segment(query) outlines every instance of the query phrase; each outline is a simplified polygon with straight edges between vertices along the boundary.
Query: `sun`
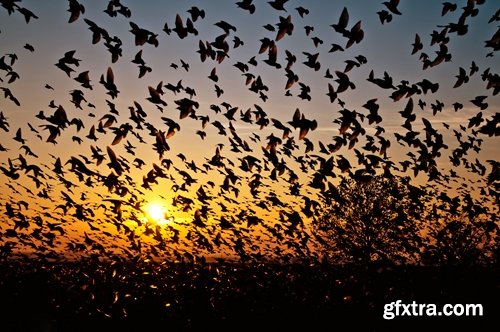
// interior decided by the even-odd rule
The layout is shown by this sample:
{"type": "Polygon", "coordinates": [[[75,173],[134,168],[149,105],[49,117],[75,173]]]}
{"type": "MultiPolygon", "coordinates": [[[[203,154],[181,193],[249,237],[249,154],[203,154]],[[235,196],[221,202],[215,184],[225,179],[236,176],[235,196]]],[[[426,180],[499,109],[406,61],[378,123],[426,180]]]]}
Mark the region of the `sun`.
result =
{"type": "Polygon", "coordinates": [[[167,217],[167,209],[162,203],[158,202],[150,202],[146,207],[145,211],[149,219],[150,219],[158,224],[165,224],[169,222],[170,218],[167,217]]]}

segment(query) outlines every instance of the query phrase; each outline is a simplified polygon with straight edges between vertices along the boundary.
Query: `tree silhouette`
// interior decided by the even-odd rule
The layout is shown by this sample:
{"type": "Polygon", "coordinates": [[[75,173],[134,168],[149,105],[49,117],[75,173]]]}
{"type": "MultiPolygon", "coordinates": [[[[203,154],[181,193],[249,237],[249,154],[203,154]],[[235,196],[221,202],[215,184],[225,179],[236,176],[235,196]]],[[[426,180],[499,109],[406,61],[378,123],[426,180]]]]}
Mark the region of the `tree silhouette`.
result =
{"type": "Polygon", "coordinates": [[[424,206],[421,200],[424,191],[410,184],[408,178],[395,176],[387,177],[381,175],[363,180],[356,180],[348,178],[343,178],[337,187],[330,183],[329,188],[323,195],[325,207],[325,213],[313,223],[320,241],[324,244],[324,253],[326,258],[342,263],[366,264],[379,263],[404,263],[415,262],[419,257],[419,249],[422,245],[420,233],[421,225],[420,219],[424,206]]]}
{"type": "Polygon", "coordinates": [[[466,193],[451,198],[443,193],[437,197],[433,206],[428,210],[425,218],[429,221],[426,226],[426,245],[423,252],[422,261],[428,265],[443,265],[462,266],[485,265],[498,264],[499,256],[500,230],[498,226],[498,207],[484,195],[479,202],[474,200],[470,194],[466,193]]]}

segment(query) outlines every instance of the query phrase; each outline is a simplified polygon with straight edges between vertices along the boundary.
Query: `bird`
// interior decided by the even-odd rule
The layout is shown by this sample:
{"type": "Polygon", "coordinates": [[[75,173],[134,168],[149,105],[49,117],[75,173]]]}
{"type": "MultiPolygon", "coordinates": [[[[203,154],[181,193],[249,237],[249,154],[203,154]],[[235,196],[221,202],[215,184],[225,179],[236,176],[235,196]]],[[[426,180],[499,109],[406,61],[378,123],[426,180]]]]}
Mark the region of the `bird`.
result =
{"type": "Polygon", "coordinates": [[[447,13],[455,11],[457,9],[457,5],[456,3],[444,2],[442,4],[443,7],[442,8],[441,16],[445,16],[447,13]]]}
{"type": "Polygon", "coordinates": [[[273,8],[278,11],[286,11],[286,9],[284,7],[285,3],[289,2],[287,1],[289,0],[271,0],[273,1],[268,1],[268,4],[273,8]]]}
{"type": "Polygon", "coordinates": [[[363,107],[369,110],[369,114],[367,117],[369,125],[373,123],[378,124],[382,121],[382,117],[379,115],[378,111],[380,106],[377,103],[377,98],[373,98],[369,100],[361,107],[363,107]]]}
{"type": "Polygon", "coordinates": [[[152,103],[164,106],[168,106],[168,104],[161,98],[161,94],[159,90],[158,92],[158,89],[151,86],[148,86],[149,95],[146,99],[152,103]]]}
{"type": "Polygon", "coordinates": [[[74,79],[74,80],[78,82],[84,87],[91,90],[93,89],[91,84],[90,83],[90,79],[89,72],[90,71],[86,70],[77,75],[74,79]]]}
{"type": "Polygon", "coordinates": [[[364,31],[361,27],[361,21],[358,21],[351,29],[347,34],[348,40],[345,46],[345,50],[351,47],[352,45],[360,43],[364,38],[364,31]]]}
{"type": "Polygon", "coordinates": [[[236,3],[237,7],[247,11],[251,14],[254,14],[256,9],[255,5],[251,2],[253,2],[253,0],[242,0],[237,2],[236,3]]]}
{"type": "MultiPolygon", "coordinates": [[[[176,14],[175,23],[175,27],[171,29],[172,31],[176,32],[177,36],[181,39],[183,39],[187,37],[188,35],[188,31],[186,27],[185,28],[184,23],[180,15],[178,14],[176,14]]],[[[166,31],[169,31],[168,27],[166,31]]]]}
{"type": "Polygon", "coordinates": [[[423,44],[421,41],[421,39],[418,33],[416,33],[415,36],[414,43],[412,43],[413,48],[411,53],[412,55],[422,50],[423,48],[423,44]]]}
{"type": "Polygon", "coordinates": [[[111,96],[113,100],[114,99],[117,98],[118,95],[120,91],[118,90],[116,85],[114,82],[114,75],[113,71],[111,67],[108,67],[107,72],[106,70],[106,75],[105,77],[103,73],[100,77],[99,83],[103,85],[106,89],[107,90],[107,94],[111,96]]]}
{"type": "Polygon", "coordinates": [[[27,43],[24,45],[24,48],[31,52],[34,52],[35,50],[33,46],[31,44],[27,43]]]}
{"type": "Polygon", "coordinates": [[[219,20],[218,22],[214,23],[214,25],[220,28],[224,31],[226,35],[229,35],[231,31],[236,32],[237,30],[237,28],[233,25],[229,23],[224,20],[219,20]]]}
{"type": "Polygon", "coordinates": [[[138,25],[131,21],[129,24],[131,28],[130,33],[131,31],[134,35],[135,45],[137,46],[141,46],[147,43],[153,44],[156,48],[158,45],[157,41],[155,38],[156,35],[152,32],[143,28],[140,28],[138,25]]]}
{"type": "Polygon", "coordinates": [[[491,159],[487,159],[489,160],[485,160],[491,165],[491,171],[486,175],[487,183],[486,181],[487,186],[491,186],[492,185],[498,181],[500,181],[500,163],[497,161],[491,159]]]}
{"type": "Polygon", "coordinates": [[[454,104],[453,102],[454,111],[457,112],[459,110],[463,108],[463,104],[459,103],[460,102],[455,102],[454,104]]]}
{"type": "Polygon", "coordinates": [[[377,12],[379,19],[382,25],[383,24],[388,23],[392,21],[392,14],[387,11],[388,10],[381,10],[377,12]]]}
{"type": "Polygon", "coordinates": [[[481,95],[477,96],[473,99],[469,101],[474,105],[478,107],[482,110],[486,110],[484,109],[488,108],[488,103],[485,102],[485,101],[487,97],[486,95],[481,95]]]}
{"type": "Polygon", "coordinates": [[[191,14],[191,18],[193,22],[195,22],[199,19],[198,18],[204,19],[205,17],[205,11],[195,6],[192,6],[187,12],[191,14]]]}
{"type": "Polygon", "coordinates": [[[469,81],[469,77],[463,67],[459,67],[459,74],[455,76],[457,79],[454,85],[453,84],[453,88],[457,88],[461,86],[463,84],[468,82],[469,81]]]}
{"type": "Polygon", "coordinates": [[[278,30],[276,34],[275,41],[279,41],[280,40],[287,35],[292,35],[294,29],[294,25],[291,20],[291,15],[288,15],[286,18],[282,16],[279,17],[280,21],[277,25],[278,26],[278,30]]]}
{"type": "Polygon", "coordinates": [[[295,8],[297,11],[299,15],[299,16],[303,18],[304,16],[309,14],[309,10],[308,9],[301,6],[295,8]]]}
{"type": "Polygon", "coordinates": [[[38,19],[38,16],[35,14],[30,10],[26,8],[22,7],[18,7],[17,10],[20,13],[24,16],[26,24],[27,23],[29,23],[31,19],[38,19]]]}
{"type": "Polygon", "coordinates": [[[312,26],[306,25],[308,26],[304,26],[305,32],[307,37],[308,36],[309,36],[312,31],[314,31],[314,26],[312,26]]]}
{"type": "Polygon", "coordinates": [[[303,62],[303,64],[317,71],[321,68],[321,65],[318,60],[320,52],[314,54],[307,52],[304,51],[303,54],[306,55],[307,59],[307,60],[303,62]]]}
{"type": "Polygon", "coordinates": [[[388,1],[384,1],[383,3],[388,10],[392,13],[398,15],[402,15],[402,13],[398,10],[397,6],[398,7],[400,1],[398,0],[390,0],[388,1]]]}
{"type": "Polygon", "coordinates": [[[476,115],[470,118],[468,123],[467,128],[470,128],[478,126],[484,121],[483,117],[483,113],[482,112],[478,112],[476,115]]]}
{"type": "Polygon", "coordinates": [[[96,44],[100,42],[102,38],[107,39],[105,40],[110,40],[109,33],[103,28],[99,26],[94,22],[87,18],[84,18],[84,22],[90,27],[88,28],[92,33],[92,44],[96,44]]]}
{"type": "Polygon", "coordinates": [[[335,80],[338,84],[336,92],[341,93],[349,89],[349,88],[353,89],[357,88],[356,87],[354,83],[350,81],[349,77],[343,72],[336,70],[335,73],[337,77],[335,80]]]}
{"type": "Polygon", "coordinates": [[[313,42],[315,47],[317,48],[319,45],[323,44],[323,40],[316,36],[315,36],[311,38],[313,42]]]}
{"type": "Polygon", "coordinates": [[[287,90],[291,88],[295,83],[299,81],[298,75],[295,74],[292,70],[288,69],[286,69],[286,73],[287,81],[285,85],[285,90],[287,90]]]}
{"type": "Polygon", "coordinates": [[[349,14],[347,8],[348,7],[343,7],[343,9],[337,23],[332,24],[330,25],[336,32],[341,34],[344,36],[348,36],[349,32],[347,28],[349,21],[349,14]]]}
{"type": "Polygon", "coordinates": [[[344,51],[344,49],[341,45],[333,43],[332,43],[330,48],[329,53],[333,53],[339,51],[344,51]]]}
{"type": "Polygon", "coordinates": [[[81,15],[85,13],[85,7],[76,0],[68,0],[69,4],[69,9],[66,11],[70,12],[70,16],[68,20],[68,23],[72,23],[76,21],[81,15]]]}
{"type": "Polygon", "coordinates": [[[329,96],[330,99],[329,99],[332,104],[337,98],[337,93],[333,87],[331,83],[328,83],[328,91],[326,95],[329,96]]]}
{"type": "Polygon", "coordinates": [[[274,26],[272,24],[268,23],[269,24],[263,25],[263,28],[271,32],[275,32],[276,30],[274,26]]]}
{"type": "Polygon", "coordinates": [[[234,36],[233,39],[233,48],[235,49],[243,45],[244,45],[244,43],[238,36],[234,36]]]}
{"type": "Polygon", "coordinates": [[[21,128],[18,128],[14,137],[12,138],[16,141],[19,142],[23,145],[25,145],[27,140],[22,137],[22,132],[21,128]]]}
{"type": "Polygon", "coordinates": [[[475,73],[479,71],[479,67],[477,65],[473,60],[470,67],[469,76],[471,76],[475,74],[475,73]]]}
{"type": "Polygon", "coordinates": [[[63,57],[59,59],[59,62],[70,65],[73,65],[77,67],[79,66],[81,59],[79,59],[75,58],[75,56],[76,50],[72,50],[65,52],[63,57]]]}
{"type": "Polygon", "coordinates": [[[0,87],[0,89],[4,91],[4,98],[6,98],[12,101],[15,105],[20,106],[21,106],[20,101],[15,97],[10,89],[5,87],[0,87]]]}
{"type": "Polygon", "coordinates": [[[180,58],[181,65],[183,69],[184,67],[185,71],[189,71],[189,67],[190,67],[188,63],[187,63],[181,59],[180,58]]]}
{"type": "Polygon", "coordinates": [[[215,91],[218,98],[224,93],[224,89],[223,91],[217,84],[213,85],[215,86],[215,91]]]}
{"type": "Polygon", "coordinates": [[[317,127],[318,125],[316,120],[310,120],[306,118],[305,117],[304,113],[301,113],[299,109],[297,107],[294,113],[292,120],[288,122],[290,125],[296,129],[298,128],[299,130],[299,140],[303,140],[309,132],[310,131],[314,131],[317,127]]]}
{"type": "Polygon", "coordinates": [[[214,67],[211,71],[209,76],[207,77],[210,79],[215,82],[218,82],[218,76],[216,72],[216,67],[214,67]]]}

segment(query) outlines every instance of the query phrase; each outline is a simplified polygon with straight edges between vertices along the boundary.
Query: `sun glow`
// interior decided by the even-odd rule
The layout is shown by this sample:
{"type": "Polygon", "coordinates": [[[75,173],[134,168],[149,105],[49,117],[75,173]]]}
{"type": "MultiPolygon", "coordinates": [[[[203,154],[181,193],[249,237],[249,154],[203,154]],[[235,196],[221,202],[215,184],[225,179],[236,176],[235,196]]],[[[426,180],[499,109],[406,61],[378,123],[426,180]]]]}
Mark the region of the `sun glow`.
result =
{"type": "Polygon", "coordinates": [[[158,224],[164,224],[169,223],[170,219],[167,214],[167,208],[162,204],[158,202],[150,202],[146,207],[146,213],[149,219],[157,223],[158,224]]]}

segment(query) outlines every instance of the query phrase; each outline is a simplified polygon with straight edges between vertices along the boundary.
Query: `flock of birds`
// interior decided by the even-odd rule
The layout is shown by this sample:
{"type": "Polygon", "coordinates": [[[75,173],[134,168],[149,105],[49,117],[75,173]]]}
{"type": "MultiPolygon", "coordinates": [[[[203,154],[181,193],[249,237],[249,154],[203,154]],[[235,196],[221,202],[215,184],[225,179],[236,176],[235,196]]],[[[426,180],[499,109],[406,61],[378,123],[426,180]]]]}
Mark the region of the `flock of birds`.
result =
{"type": "MultiPolygon", "coordinates": [[[[77,0],[68,0],[66,24],[83,25],[89,29],[91,45],[103,45],[110,54],[108,70],[100,74],[81,69],[85,63],[78,49],[68,50],[54,62],[54,70],[63,72],[72,85],[76,81],[80,86],[69,91],[69,100],[51,101],[49,105],[17,128],[10,125],[24,101],[16,95],[16,83],[30,79],[16,73],[19,49],[0,56],[2,100],[0,104],[0,189],[0,257],[25,254],[48,258],[69,255],[172,257],[180,259],[226,254],[246,259],[271,256],[288,257],[314,253],[315,237],[309,226],[310,220],[321,217],[323,197],[336,198],[335,182],[344,177],[365,182],[378,175],[389,177],[400,175],[415,178],[425,176],[429,186],[442,193],[440,200],[454,200],[444,192],[453,187],[463,194],[478,186],[483,198],[491,198],[497,205],[499,196],[500,164],[496,159],[478,160],[483,140],[499,136],[500,112],[490,111],[488,101],[496,97],[500,89],[500,76],[489,68],[479,68],[473,60],[469,68],[459,67],[452,86],[457,90],[479,75],[485,92],[471,100],[446,105],[438,100],[427,105],[443,86],[428,79],[396,82],[387,70],[378,74],[372,69],[365,81],[380,88],[402,110],[396,115],[402,124],[393,134],[386,131],[379,98],[368,99],[357,112],[343,96],[359,87],[350,74],[371,61],[362,54],[345,61],[340,68],[333,70],[320,61],[320,46],[329,42],[314,34],[315,27],[300,23],[311,11],[303,6],[292,8],[288,0],[257,1],[243,0],[232,4],[249,15],[257,15],[255,11],[274,11],[280,20],[266,24],[259,48],[248,52],[248,59],[233,59],[233,52],[249,43],[238,36],[238,27],[223,19],[207,26],[220,29],[214,39],[203,40],[199,37],[211,13],[195,6],[165,23],[162,31],[149,31],[135,22],[134,11],[118,0],[110,0],[103,10],[111,20],[128,20],[136,51],[132,59],[124,59],[125,41],[104,28],[103,23],[86,16],[86,4],[77,0]],[[142,54],[146,47],[155,48],[174,39],[197,44],[197,60],[209,70],[198,78],[199,90],[212,89],[219,103],[207,104],[197,98],[197,91],[184,80],[148,85],[145,99],[130,101],[120,90],[120,81],[115,80],[116,63],[130,61],[138,70],[138,80],[145,80],[154,69],[142,54]],[[287,120],[280,120],[269,111],[273,93],[281,91],[285,96],[313,104],[315,95],[307,81],[297,74],[306,70],[324,78],[324,95],[330,104],[335,135],[329,141],[314,139],[312,133],[323,125],[308,112],[295,108],[287,120]],[[250,108],[223,101],[226,96],[220,75],[225,66],[242,75],[241,86],[256,100],[250,108]],[[145,197],[158,193],[171,208],[164,225],[145,221],[145,197]],[[456,126],[443,122],[443,130],[423,115],[462,110],[471,106],[478,112],[467,121],[456,126]],[[313,50],[289,50],[281,44],[298,34],[305,34],[312,42],[313,50]],[[185,139],[188,145],[200,147],[195,155],[186,155],[174,137],[189,131],[189,126],[197,126],[193,136],[185,139]],[[89,95],[100,90],[108,109],[96,108],[89,95]],[[266,85],[264,71],[283,78],[281,87],[266,85]],[[69,158],[57,153],[62,141],[75,151],[69,158]],[[395,143],[408,154],[392,156],[395,143]],[[463,170],[478,177],[470,183],[463,175],[463,170]],[[452,131],[456,140],[453,144],[445,140],[452,131]],[[128,109],[121,109],[124,103],[129,103],[128,109]],[[252,128],[249,133],[239,128],[252,128]]],[[[463,7],[446,1],[442,5],[441,17],[460,12],[458,20],[432,30],[429,46],[418,32],[401,52],[409,52],[420,61],[423,73],[448,64],[454,59],[448,46],[451,41],[468,33],[469,23],[480,11],[485,0],[468,0],[463,7]],[[426,47],[435,48],[435,55],[424,53],[426,47]]],[[[366,34],[361,20],[355,20],[345,6],[330,22],[332,43],[327,54],[338,56],[364,42],[366,34]]],[[[35,12],[22,6],[21,0],[0,0],[9,17],[1,25],[20,14],[28,25],[39,18],[35,12]]],[[[377,15],[382,25],[395,24],[395,17],[402,15],[398,0],[384,1],[377,15]]],[[[500,48],[500,28],[484,42],[484,56],[491,59],[500,48]]],[[[189,72],[194,64],[183,59],[170,65],[171,70],[189,72]]],[[[37,53],[37,45],[26,44],[24,57],[37,53]]],[[[500,9],[487,22],[494,26],[500,19],[500,9]]],[[[45,87],[48,94],[55,90],[48,82],[45,87]]],[[[7,29],[0,25],[0,39],[7,29]]]]}

